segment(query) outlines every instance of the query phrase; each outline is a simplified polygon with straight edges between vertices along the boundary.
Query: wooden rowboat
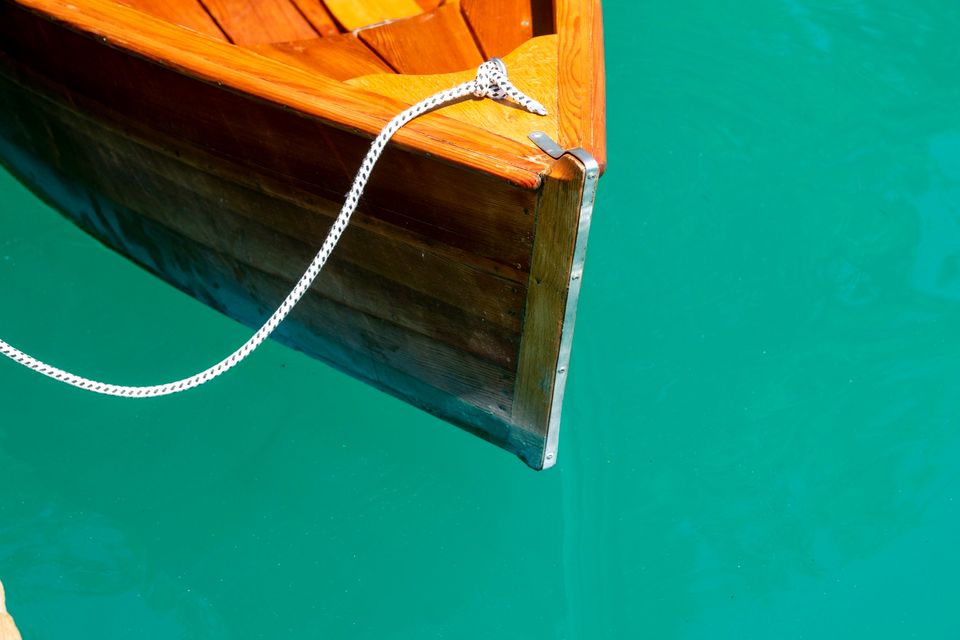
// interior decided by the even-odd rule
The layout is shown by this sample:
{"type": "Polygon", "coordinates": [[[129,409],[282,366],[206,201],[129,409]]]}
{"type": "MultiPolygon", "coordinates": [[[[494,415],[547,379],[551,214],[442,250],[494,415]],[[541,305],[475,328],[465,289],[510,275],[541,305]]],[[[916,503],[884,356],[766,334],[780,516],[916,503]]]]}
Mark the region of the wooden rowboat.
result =
{"type": "Polygon", "coordinates": [[[30,188],[97,238],[198,299],[255,327],[284,295],[321,243],[373,135],[405,106],[475,75],[477,64],[494,55],[504,58],[514,85],[547,107],[547,118],[489,100],[468,100],[424,116],[397,133],[377,167],[356,215],[319,281],[275,335],[288,344],[512,451],[534,469],[553,465],[576,303],[596,180],[604,166],[604,91],[600,0],[101,0],[0,0],[0,160],[30,188]]]}

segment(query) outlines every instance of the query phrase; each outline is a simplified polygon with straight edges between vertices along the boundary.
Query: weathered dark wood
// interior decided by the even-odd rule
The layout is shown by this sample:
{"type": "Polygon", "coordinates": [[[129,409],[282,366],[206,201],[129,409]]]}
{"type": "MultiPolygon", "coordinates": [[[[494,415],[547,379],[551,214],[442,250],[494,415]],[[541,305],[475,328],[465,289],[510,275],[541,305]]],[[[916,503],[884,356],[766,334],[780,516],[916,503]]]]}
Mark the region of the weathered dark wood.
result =
{"type": "Polygon", "coordinates": [[[535,239],[527,299],[524,314],[512,418],[515,425],[546,441],[553,391],[557,376],[557,367],[564,317],[585,178],[582,165],[568,155],[554,165],[545,177],[544,185],[537,211],[535,239]]]}
{"type": "Polygon", "coordinates": [[[283,62],[339,80],[344,80],[370,74],[391,73],[391,69],[353,34],[342,34],[333,36],[290,42],[261,45],[252,48],[257,52],[283,62]]]}
{"type": "Polygon", "coordinates": [[[431,12],[404,20],[385,24],[360,31],[359,37],[400,73],[413,74],[444,73],[477,67],[484,59],[476,45],[456,2],[450,2],[431,12]]]}

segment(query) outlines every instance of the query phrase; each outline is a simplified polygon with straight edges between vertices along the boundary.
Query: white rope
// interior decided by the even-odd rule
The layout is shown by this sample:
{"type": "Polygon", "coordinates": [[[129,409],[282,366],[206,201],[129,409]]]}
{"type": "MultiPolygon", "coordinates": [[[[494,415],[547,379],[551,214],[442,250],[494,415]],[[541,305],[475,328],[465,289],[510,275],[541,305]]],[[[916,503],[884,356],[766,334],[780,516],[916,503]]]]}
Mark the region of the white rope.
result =
{"type": "Polygon", "coordinates": [[[374,140],[358,171],[341,209],[322,245],[303,275],[280,305],[255,334],[234,352],[216,364],[201,372],[189,377],[164,384],[148,386],[127,386],[104,383],[82,377],[47,364],[19,350],[0,339],[0,353],[28,368],[49,377],[85,390],[107,395],[140,398],[162,396],[184,391],[204,384],[233,368],[264,342],[299,302],[319,274],[339,240],[358,204],[373,168],[391,137],[401,128],[414,119],[432,110],[469,96],[499,100],[508,96],[525,109],[539,115],[546,115],[546,110],[540,103],[526,96],[509,82],[505,66],[501,60],[494,58],[479,66],[476,78],[431,96],[400,113],[385,126],[374,140]]]}

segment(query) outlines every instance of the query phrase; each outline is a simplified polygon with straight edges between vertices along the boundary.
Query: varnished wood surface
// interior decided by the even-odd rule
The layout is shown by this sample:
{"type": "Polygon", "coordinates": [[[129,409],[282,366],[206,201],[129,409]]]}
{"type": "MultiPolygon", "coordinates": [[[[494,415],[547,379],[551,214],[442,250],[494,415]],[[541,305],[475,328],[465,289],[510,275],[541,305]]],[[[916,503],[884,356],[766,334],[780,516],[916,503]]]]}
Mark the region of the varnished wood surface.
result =
{"type": "Polygon", "coordinates": [[[496,57],[504,57],[533,36],[531,6],[529,0],[461,0],[462,9],[479,43],[485,58],[496,57]]]}
{"type": "Polygon", "coordinates": [[[299,40],[314,37],[318,34],[290,0],[203,0],[205,5],[220,26],[235,44],[246,45],[299,40]]]}
{"type": "Polygon", "coordinates": [[[431,12],[411,18],[361,30],[359,34],[360,38],[383,58],[393,69],[403,74],[444,73],[476,68],[484,59],[473,38],[456,2],[449,2],[431,12]]]}
{"type": "Polygon", "coordinates": [[[583,166],[570,156],[566,156],[555,164],[547,174],[537,212],[536,231],[526,307],[524,315],[512,419],[514,424],[546,439],[560,346],[561,336],[585,177],[583,166]]]}
{"type": "Polygon", "coordinates": [[[321,0],[291,0],[320,36],[329,37],[339,35],[340,32],[333,18],[322,3],[321,0]]]}
{"type": "Polygon", "coordinates": [[[347,30],[353,30],[391,20],[406,18],[420,14],[425,9],[415,0],[365,0],[361,2],[356,0],[324,0],[327,8],[336,18],[339,23],[347,30]]]}
{"type": "Polygon", "coordinates": [[[2,582],[0,582],[0,640],[21,640],[21,636],[14,622],[13,618],[9,614],[6,608],[5,593],[2,582]]]}
{"type": "Polygon", "coordinates": [[[256,52],[291,65],[338,80],[345,80],[369,74],[392,73],[391,69],[353,34],[340,34],[333,36],[292,42],[276,43],[252,47],[256,52]]]}
{"type": "MultiPolygon", "coordinates": [[[[15,5],[6,0],[0,4],[0,31],[14,32],[29,30],[37,37],[50,37],[49,50],[63,50],[59,31],[47,34],[36,33],[44,19],[29,19],[16,8],[19,4],[96,36],[84,50],[63,54],[75,56],[70,65],[82,69],[88,60],[111,56],[98,51],[106,41],[120,57],[123,50],[135,50],[138,56],[155,61],[179,74],[197,78],[318,118],[342,128],[359,130],[371,136],[405,106],[400,102],[347,86],[337,81],[308,73],[248,51],[213,41],[152,17],[103,0],[85,0],[82,13],[66,0],[19,0],[15,5]]],[[[536,189],[540,183],[539,173],[551,162],[545,154],[531,155],[528,147],[437,114],[429,114],[400,130],[394,139],[395,144],[446,161],[487,173],[528,189],[536,189]]],[[[44,58],[43,46],[36,42],[30,55],[44,58]]],[[[91,75],[89,69],[80,75],[91,75]]]]}
{"type": "MultiPolygon", "coordinates": [[[[82,10],[64,0],[0,0],[0,75],[7,76],[2,113],[17,115],[0,126],[35,162],[52,168],[58,180],[85,188],[102,212],[89,210],[89,200],[60,205],[95,235],[139,260],[190,293],[253,324],[270,309],[254,303],[281,297],[323,237],[374,131],[406,105],[473,73],[439,78],[410,77],[406,87],[391,87],[386,77],[341,83],[289,58],[310,58],[310,45],[335,47],[353,36],[336,36],[323,46],[313,26],[308,46],[298,42],[251,46],[275,59],[189,31],[105,0],[85,0],[82,10]],[[242,311],[227,309],[211,281],[247,300],[242,311]],[[102,216],[120,221],[124,233],[116,236],[102,216]]],[[[558,0],[556,20],[562,34],[529,42],[515,54],[515,83],[548,106],[552,118],[541,119],[509,106],[469,101],[415,123],[388,148],[324,281],[315,287],[284,339],[349,372],[467,428],[541,467],[569,270],[583,181],[566,159],[555,164],[525,139],[529,127],[545,130],[565,144],[578,143],[596,153],[603,153],[603,122],[590,115],[603,102],[602,25],[595,0],[558,0]],[[593,8],[585,24],[574,2],[593,8]],[[525,73],[539,64],[559,73],[525,73]],[[497,132],[500,119],[512,126],[497,132]]],[[[466,29],[458,4],[448,2],[435,11],[388,27],[455,16],[466,29]]]]}
{"type": "Polygon", "coordinates": [[[206,11],[198,0],[172,2],[168,0],[117,0],[122,4],[136,9],[177,25],[183,26],[223,41],[227,39],[224,33],[206,11]]]}
{"type": "Polygon", "coordinates": [[[582,147],[594,155],[603,171],[606,162],[605,113],[605,75],[603,57],[602,13],[599,0],[555,0],[555,19],[559,42],[559,72],[558,79],[560,119],[560,144],[566,147],[582,147]]]}
{"type": "MultiPolygon", "coordinates": [[[[445,108],[442,113],[447,117],[459,120],[529,146],[534,153],[539,150],[527,137],[531,131],[540,130],[557,139],[559,135],[557,92],[557,35],[549,35],[529,40],[505,58],[511,81],[523,92],[542,103],[548,111],[548,116],[536,115],[507,103],[492,108],[488,101],[467,100],[445,108]]],[[[409,75],[381,74],[356,78],[346,82],[352,85],[408,103],[413,103],[438,91],[471,79],[476,74],[471,70],[449,74],[409,75]]]]}

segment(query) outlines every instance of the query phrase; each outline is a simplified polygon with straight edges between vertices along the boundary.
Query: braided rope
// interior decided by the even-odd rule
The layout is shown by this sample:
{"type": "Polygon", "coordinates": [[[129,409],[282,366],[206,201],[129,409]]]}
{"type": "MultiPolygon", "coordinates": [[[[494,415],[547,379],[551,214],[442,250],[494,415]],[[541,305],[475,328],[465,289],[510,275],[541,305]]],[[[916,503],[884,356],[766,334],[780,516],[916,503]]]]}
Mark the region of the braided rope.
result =
{"type": "Polygon", "coordinates": [[[505,65],[501,60],[494,58],[479,66],[476,78],[431,96],[403,111],[387,123],[372,143],[347,194],[345,201],[321,247],[303,275],[277,309],[243,345],[218,363],[192,376],[164,384],[148,386],[127,386],[104,383],[82,377],[47,364],[19,350],[0,338],[0,353],[20,364],[41,374],[70,385],[105,395],[139,398],[162,396],[184,391],[201,385],[221,375],[241,362],[263,343],[289,314],[305,294],[319,274],[338,242],[358,204],[374,167],[388,142],[399,129],[421,115],[455,101],[471,96],[500,100],[508,96],[525,109],[539,115],[546,115],[546,110],[541,104],[520,92],[508,79],[505,65]]]}

